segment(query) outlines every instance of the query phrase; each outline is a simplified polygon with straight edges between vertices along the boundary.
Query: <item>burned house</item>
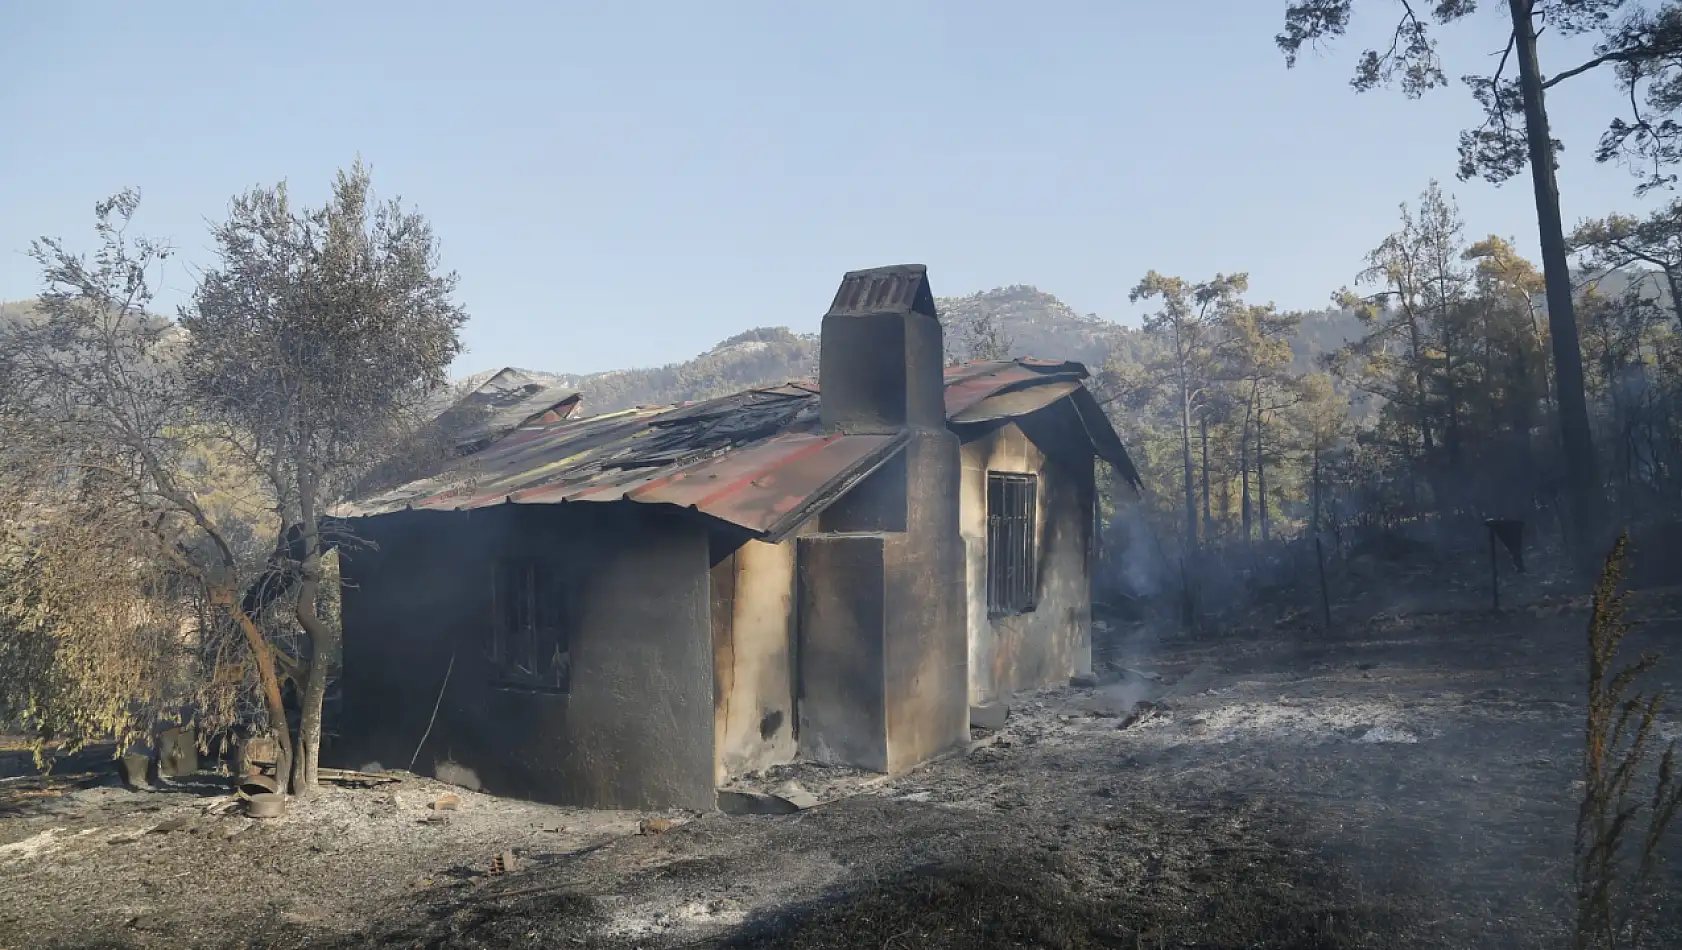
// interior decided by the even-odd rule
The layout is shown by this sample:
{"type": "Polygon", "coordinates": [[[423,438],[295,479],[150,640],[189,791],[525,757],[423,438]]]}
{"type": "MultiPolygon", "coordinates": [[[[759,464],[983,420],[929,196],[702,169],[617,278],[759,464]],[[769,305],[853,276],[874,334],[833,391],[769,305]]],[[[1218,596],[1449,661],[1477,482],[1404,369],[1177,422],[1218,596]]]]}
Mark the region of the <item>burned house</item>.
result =
{"type": "Polygon", "coordinates": [[[716,788],[733,776],[802,758],[896,773],[967,742],[970,706],[1090,669],[1090,575],[1098,462],[1134,491],[1139,477],[1076,364],[1021,360],[942,367],[941,332],[924,268],[901,266],[847,274],[823,322],[820,380],[756,389],[694,405],[525,421],[428,477],[347,503],[338,510],[366,543],[343,552],[343,716],[330,758],[354,766],[371,759],[428,773],[445,761],[472,772],[488,791],[598,807],[713,807],[716,788]]]}

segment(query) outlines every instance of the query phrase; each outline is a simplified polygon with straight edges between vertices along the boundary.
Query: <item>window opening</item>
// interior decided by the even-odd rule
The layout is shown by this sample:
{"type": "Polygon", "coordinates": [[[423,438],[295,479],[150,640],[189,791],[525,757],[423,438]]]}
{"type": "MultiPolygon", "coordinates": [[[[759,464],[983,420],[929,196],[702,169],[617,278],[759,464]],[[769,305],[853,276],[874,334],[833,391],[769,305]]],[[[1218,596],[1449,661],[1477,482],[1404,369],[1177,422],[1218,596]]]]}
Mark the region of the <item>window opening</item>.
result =
{"type": "Polygon", "coordinates": [[[1034,609],[1038,574],[1036,541],[1037,477],[1032,475],[990,473],[987,477],[987,602],[990,615],[1026,614],[1034,609]]]}
{"type": "Polygon", "coordinates": [[[570,686],[570,641],[564,621],[564,600],[558,576],[538,559],[506,559],[496,564],[493,583],[493,614],[489,649],[495,687],[538,692],[565,693],[570,686]]]}

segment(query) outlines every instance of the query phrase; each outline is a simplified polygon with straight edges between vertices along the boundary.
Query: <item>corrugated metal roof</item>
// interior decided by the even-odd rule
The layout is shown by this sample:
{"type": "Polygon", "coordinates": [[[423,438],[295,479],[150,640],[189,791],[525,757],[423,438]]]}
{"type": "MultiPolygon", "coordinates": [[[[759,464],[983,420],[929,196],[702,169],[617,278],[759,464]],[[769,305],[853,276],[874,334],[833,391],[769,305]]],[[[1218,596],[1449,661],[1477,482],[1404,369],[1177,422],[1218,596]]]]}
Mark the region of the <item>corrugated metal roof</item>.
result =
{"type": "Polygon", "coordinates": [[[1089,375],[1085,367],[1077,362],[1057,362],[1028,359],[1010,361],[981,361],[948,368],[945,374],[945,408],[949,420],[984,399],[1012,389],[1065,380],[1084,380],[1089,375]]]}
{"type": "Polygon", "coordinates": [[[1035,385],[1005,390],[986,397],[948,415],[948,423],[955,426],[1025,416],[1068,396],[1082,385],[1078,379],[1043,381],[1035,385]]]}
{"type": "MultiPolygon", "coordinates": [[[[819,431],[818,386],[803,379],[680,407],[642,408],[584,419],[528,424],[435,475],[335,508],[333,515],[343,518],[371,517],[406,510],[469,510],[499,504],[545,504],[619,500],[685,506],[772,540],[784,536],[900,451],[906,436],[830,434],[819,431]]],[[[1088,374],[1081,364],[1021,360],[966,364],[946,370],[946,408],[950,419],[988,398],[1024,388],[1080,380],[1088,374]]],[[[1105,448],[1121,445],[1110,430],[1105,448]]]]}

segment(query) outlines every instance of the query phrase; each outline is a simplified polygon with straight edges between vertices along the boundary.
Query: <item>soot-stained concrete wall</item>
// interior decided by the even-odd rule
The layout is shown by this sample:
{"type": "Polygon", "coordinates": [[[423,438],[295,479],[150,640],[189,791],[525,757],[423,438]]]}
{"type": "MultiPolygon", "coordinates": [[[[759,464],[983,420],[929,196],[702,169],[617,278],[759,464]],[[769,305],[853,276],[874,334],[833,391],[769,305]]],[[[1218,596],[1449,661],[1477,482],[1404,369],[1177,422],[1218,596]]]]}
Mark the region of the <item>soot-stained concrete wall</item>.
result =
{"type": "Polygon", "coordinates": [[[906,441],[901,453],[850,490],[818,518],[817,532],[798,541],[798,742],[804,756],[895,773],[967,741],[967,654],[963,607],[963,547],[958,531],[958,441],[945,425],[941,329],[923,266],[904,265],[847,274],[822,325],[821,421],[828,432],[900,433],[906,441]]]}
{"type": "Polygon", "coordinates": [[[432,775],[443,762],[465,770],[488,792],[591,807],[707,809],[715,803],[712,662],[707,533],[696,518],[643,505],[617,503],[565,506],[502,506],[470,514],[404,513],[360,522],[357,530],[379,546],[348,552],[344,562],[344,713],[334,759],[351,768],[371,760],[406,769],[437,702],[437,717],[413,768],[432,775]],[[509,556],[541,556],[566,578],[572,626],[570,691],[565,696],[495,689],[487,649],[494,562],[509,556]]]}
{"type": "Polygon", "coordinates": [[[802,538],[799,545],[800,613],[800,751],[808,759],[897,773],[964,743],[968,739],[967,664],[963,556],[958,531],[958,444],[951,432],[914,430],[904,451],[905,493],[866,496],[904,508],[905,532],[866,531],[858,528],[892,520],[860,507],[847,509],[857,525],[829,519],[835,530],[802,538]]]}
{"type": "Polygon", "coordinates": [[[958,439],[948,431],[918,430],[905,450],[909,470],[916,475],[908,483],[908,532],[889,536],[886,579],[888,632],[884,671],[887,683],[888,771],[896,773],[966,743],[969,739],[967,688],[967,641],[964,617],[965,589],[964,550],[959,531],[960,509],[958,491],[960,460],[958,439]]]}
{"type": "Polygon", "coordinates": [[[795,758],[793,659],[796,543],[792,538],[775,545],[751,540],[713,567],[711,585],[715,688],[716,781],[721,784],[734,776],[788,762],[795,758]]]}
{"type": "Polygon", "coordinates": [[[888,766],[885,664],[887,604],[884,580],[887,534],[829,534],[815,534],[798,539],[799,617],[799,745],[802,756],[814,761],[886,771],[888,766]]]}
{"type": "Polygon", "coordinates": [[[1016,424],[1006,424],[965,443],[962,448],[961,527],[966,552],[969,695],[971,704],[992,701],[1020,690],[1066,683],[1073,674],[1091,672],[1091,561],[1095,490],[1093,457],[1085,446],[1057,446],[1061,450],[1050,456],[1016,424]],[[987,475],[988,471],[1038,475],[1036,529],[1039,552],[1036,609],[1026,614],[991,617],[987,605],[987,475]]]}

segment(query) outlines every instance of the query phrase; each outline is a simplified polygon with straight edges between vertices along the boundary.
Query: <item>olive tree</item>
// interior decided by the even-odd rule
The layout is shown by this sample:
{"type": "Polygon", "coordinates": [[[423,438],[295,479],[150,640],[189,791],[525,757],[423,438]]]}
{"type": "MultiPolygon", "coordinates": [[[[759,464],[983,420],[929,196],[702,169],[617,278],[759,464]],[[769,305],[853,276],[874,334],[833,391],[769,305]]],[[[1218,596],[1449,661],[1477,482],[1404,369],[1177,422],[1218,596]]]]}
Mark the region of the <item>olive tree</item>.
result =
{"type": "Polygon", "coordinates": [[[467,316],[453,298],[457,277],[439,270],[437,242],[426,219],[395,201],[375,201],[368,170],[360,162],[337,176],[330,198],[318,208],[295,205],[285,184],[255,188],[233,200],[228,217],[212,230],[218,261],[204,273],[179,322],[187,335],[181,362],[189,396],[219,426],[228,445],[265,479],[286,528],[269,561],[281,581],[276,587],[305,636],[290,660],[299,683],[301,708],[290,784],[294,794],[307,794],[315,786],[329,664],[337,651],[339,631],[322,610],[325,559],[333,545],[350,540],[325,511],[353,485],[410,444],[428,397],[446,384],[448,368],[462,349],[458,334],[467,316]]]}

